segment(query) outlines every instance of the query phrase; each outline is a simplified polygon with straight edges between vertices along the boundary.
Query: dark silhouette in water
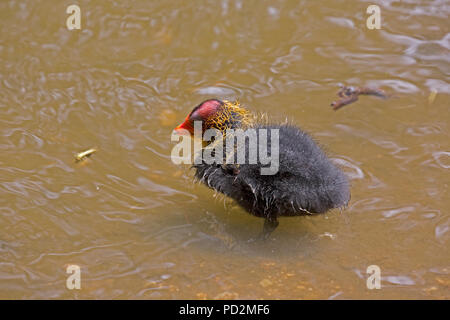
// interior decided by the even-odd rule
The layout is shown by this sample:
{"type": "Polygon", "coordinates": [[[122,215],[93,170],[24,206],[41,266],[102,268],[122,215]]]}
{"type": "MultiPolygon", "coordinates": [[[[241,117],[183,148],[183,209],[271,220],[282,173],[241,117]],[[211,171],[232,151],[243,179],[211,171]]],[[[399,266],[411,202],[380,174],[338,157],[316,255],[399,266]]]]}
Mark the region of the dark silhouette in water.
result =
{"type": "MultiPolygon", "coordinates": [[[[256,216],[265,218],[263,233],[265,239],[275,230],[279,223],[276,217],[283,216],[293,216],[318,213],[323,213],[331,209],[346,206],[350,198],[349,183],[344,173],[333,164],[310,136],[295,126],[262,124],[252,121],[248,111],[238,105],[229,102],[212,99],[203,102],[197,106],[175,130],[186,129],[193,135],[193,121],[202,121],[202,131],[213,127],[224,132],[228,128],[254,128],[257,132],[262,129],[267,129],[268,153],[270,157],[271,129],[279,129],[279,164],[278,171],[273,175],[261,175],[261,168],[268,167],[259,161],[255,164],[242,164],[236,165],[214,163],[209,165],[204,161],[200,164],[193,165],[196,170],[195,176],[209,187],[230,197],[250,213],[256,216]]],[[[248,159],[248,141],[246,141],[246,159],[248,159]]]]}

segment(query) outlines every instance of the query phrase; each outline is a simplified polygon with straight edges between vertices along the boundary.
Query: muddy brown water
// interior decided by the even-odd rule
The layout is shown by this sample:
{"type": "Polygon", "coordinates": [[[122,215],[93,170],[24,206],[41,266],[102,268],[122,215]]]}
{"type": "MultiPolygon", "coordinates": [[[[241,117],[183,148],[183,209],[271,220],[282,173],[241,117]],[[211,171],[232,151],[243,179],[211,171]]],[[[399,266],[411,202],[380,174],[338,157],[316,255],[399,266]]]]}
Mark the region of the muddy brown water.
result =
{"type": "Polygon", "coordinates": [[[0,3],[0,298],[193,299],[233,298],[244,299],[311,299],[450,298],[450,176],[449,85],[450,63],[449,1],[363,1],[77,1],[81,9],[81,30],[66,29],[67,7],[75,1],[4,1],[0,3]],[[347,209],[313,217],[283,218],[269,242],[247,242],[261,231],[263,220],[255,218],[206,187],[192,182],[193,174],[188,167],[172,164],[170,132],[198,102],[211,97],[238,99],[252,111],[268,113],[275,122],[287,118],[312,134],[352,179],[352,199],[347,209]],[[330,107],[340,84],[380,87],[393,96],[387,100],[366,96],[334,113],[330,107]],[[73,264],[81,267],[81,290],[66,289],[67,266],[73,264]],[[381,30],[368,30],[366,8],[373,3],[381,7],[381,30]],[[369,290],[365,284],[369,265],[380,266],[382,289],[369,290]],[[74,163],[74,153],[95,147],[99,150],[86,161],[74,163]]]}

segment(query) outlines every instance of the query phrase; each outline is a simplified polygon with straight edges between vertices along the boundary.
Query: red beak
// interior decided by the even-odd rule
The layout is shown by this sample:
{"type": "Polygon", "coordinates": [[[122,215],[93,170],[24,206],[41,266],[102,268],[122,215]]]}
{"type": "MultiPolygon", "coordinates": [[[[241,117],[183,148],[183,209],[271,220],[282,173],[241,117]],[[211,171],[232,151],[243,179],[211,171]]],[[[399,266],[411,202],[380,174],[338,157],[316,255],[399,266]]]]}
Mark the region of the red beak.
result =
{"type": "Polygon", "coordinates": [[[193,134],[193,130],[187,117],[184,122],[177,126],[174,130],[177,134],[182,135],[191,135],[193,134]]]}
{"type": "Polygon", "coordinates": [[[174,129],[174,132],[178,135],[190,135],[190,132],[185,129],[180,126],[182,125],[178,126],[174,129]]]}

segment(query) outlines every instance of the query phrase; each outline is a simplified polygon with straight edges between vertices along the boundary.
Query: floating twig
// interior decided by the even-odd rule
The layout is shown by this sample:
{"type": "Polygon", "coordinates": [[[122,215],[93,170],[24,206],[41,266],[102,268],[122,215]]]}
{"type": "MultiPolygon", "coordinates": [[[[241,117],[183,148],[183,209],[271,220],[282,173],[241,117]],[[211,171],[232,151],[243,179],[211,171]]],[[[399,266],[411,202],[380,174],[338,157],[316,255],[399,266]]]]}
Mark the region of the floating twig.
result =
{"type": "Polygon", "coordinates": [[[97,152],[97,150],[93,148],[92,148],[85,151],[79,153],[75,155],[75,162],[79,162],[82,161],[88,157],[89,157],[96,152],[97,152]]]}
{"type": "Polygon", "coordinates": [[[341,88],[337,94],[340,98],[339,100],[331,103],[333,110],[337,110],[342,107],[346,105],[350,104],[358,100],[358,95],[370,95],[385,99],[388,97],[383,90],[364,87],[341,86],[341,88]]]}

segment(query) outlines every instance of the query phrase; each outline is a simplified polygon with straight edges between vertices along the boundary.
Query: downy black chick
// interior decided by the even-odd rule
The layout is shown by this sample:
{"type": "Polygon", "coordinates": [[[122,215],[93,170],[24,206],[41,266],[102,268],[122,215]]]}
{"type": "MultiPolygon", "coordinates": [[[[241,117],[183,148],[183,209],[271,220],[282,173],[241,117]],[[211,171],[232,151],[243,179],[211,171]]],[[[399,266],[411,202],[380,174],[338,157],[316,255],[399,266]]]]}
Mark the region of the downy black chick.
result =
{"type": "MultiPolygon", "coordinates": [[[[272,156],[271,152],[273,145],[271,138],[274,129],[278,131],[278,162],[275,174],[262,174],[261,169],[268,167],[267,162],[263,163],[259,157],[256,163],[249,163],[250,138],[245,140],[245,163],[233,164],[226,164],[225,161],[208,163],[204,160],[200,163],[193,166],[196,170],[195,176],[209,187],[218,191],[233,199],[250,213],[256,216],[265,218],[262,236],[266,238],[275,230],[279,223],[277,219],[280,216],[293,216],[319,213],[323,213],[331,209],[346,206],[350,198],[350,191],[348,179],[342,171],[332,163],[326,155],[310,136],[295,126],[284,124],[262,124],[255,121],[247,110],[243,108],[237,103],[215,99],[203,101],[189,113],[184,122],[174,129],[179,133],[186,133],[194,135],[194,121],[201,121],[201,134],[210,129],[218,129],[224,136],[223,140],[225,143],[227,129],[253,129],[256,133],[257,144],[256,148],[258,155],[260,142],[267,142],[266,148],[268,156],[272,156]],[[261,138],[260,131],[265,131],[267,139],[261,138]]],[[[236,153],[232,158],[236,162],[236,153]]]]}

